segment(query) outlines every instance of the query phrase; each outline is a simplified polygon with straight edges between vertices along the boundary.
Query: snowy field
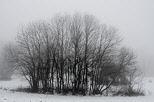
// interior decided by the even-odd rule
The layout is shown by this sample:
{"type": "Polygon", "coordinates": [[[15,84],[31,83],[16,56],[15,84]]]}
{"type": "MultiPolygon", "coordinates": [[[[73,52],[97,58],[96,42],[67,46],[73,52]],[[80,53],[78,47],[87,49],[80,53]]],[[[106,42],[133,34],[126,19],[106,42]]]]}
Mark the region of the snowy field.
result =
{"type": "Polygon", "coordinates": [[[13,80],[9,81],[0,81],[0,102],[154,102],[154,77],[146,77],[143,82],[145,83],[143,89],[144,87],[146,95],[144,96],[133,97],[123,96],[114,96],[116,97],[108,96],[72,96],[66,95],[68,96],[57,95],[39,94],[32,93],[28,93],[20,92],[10,91],[10,90],[23,87],[28,87],[28,83],[22,77],[18,78],[17,77],[13,77],[13,80]]]}

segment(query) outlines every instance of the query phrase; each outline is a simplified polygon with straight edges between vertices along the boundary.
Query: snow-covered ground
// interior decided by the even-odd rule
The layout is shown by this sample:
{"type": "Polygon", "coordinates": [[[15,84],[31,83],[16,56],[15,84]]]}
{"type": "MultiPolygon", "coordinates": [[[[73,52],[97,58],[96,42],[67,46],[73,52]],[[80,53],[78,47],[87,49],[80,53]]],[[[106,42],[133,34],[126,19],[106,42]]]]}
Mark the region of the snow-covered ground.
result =
{"type": "Polygon", "coordinates": [[[57,95],[39,94],[31,93],[27,93],[21,92],[9,91],[12,89],[23,87],[28,87],[28,83],[22,77],[18,78],[19,77],[13,77],[13,80],[9,81],[0,81],[0,102],[154,102],[154,77],[148,77],[144,78],[143,82],[145,83],[143,89],[144,87],[146,95],[144,96],[133,97],[119,96],[111,97],[113,96],[72,96],[66,95],[68,96],[57,95]]]}

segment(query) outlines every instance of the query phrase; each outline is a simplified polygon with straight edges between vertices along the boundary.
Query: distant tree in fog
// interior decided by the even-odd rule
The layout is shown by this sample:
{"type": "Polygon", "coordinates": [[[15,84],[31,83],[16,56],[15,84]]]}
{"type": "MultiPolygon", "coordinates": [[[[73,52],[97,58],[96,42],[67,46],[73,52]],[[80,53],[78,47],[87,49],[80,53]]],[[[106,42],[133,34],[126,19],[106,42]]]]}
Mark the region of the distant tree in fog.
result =
{"type": "Polygon", "coordinates": [[[11,80],[11,76],[13,75],[15,66],[13,64],[15,63],[11,62],[14,60],[10,59],[13,57],[13,54],[11,50],[12,50],[16,47],[13,46],[13,44],[9,45],[5,45],[3,48],[1,53],[0,54],[1,55],[0,58],[0,80],[11,80]]]}

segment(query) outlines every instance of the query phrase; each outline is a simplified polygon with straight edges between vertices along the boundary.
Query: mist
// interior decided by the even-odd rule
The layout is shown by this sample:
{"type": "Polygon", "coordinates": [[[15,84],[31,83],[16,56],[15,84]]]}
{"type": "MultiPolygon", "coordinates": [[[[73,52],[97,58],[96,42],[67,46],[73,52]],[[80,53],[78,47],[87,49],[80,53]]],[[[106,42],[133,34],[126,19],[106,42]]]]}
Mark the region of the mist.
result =
{"type": "Polygon", "coordinates": [[[153,30],[154,24],[154,1],[152,0],[115,0],[89,0],[75,0],[39,0],[10,0],[12,1],[5,0],[1,0],[0,3],[0,50],[6,44],[10,42],[15,42],[15,38],[18,31],[21,25],[25,25],[29,23],[30,22],[38,20],[47,20],[51,18],[54,14],[59,13],[65,13],[72,14],[76,12],[87,13],[91,14],[95,16],[102,22],[110,26],[112,26],[116,27],[119,31],[119,35],[120,35],[124,38],[123,43],[123,45],[125,45],[133,49],[137,56],[138,56],[138,60],[140,68],[144,71],[146,76],[153,76],[154,70],[153,65],[154,67],[154,45],[153,47],[154,42],[153,37],[154,39],[154,28],[153,30]]]}

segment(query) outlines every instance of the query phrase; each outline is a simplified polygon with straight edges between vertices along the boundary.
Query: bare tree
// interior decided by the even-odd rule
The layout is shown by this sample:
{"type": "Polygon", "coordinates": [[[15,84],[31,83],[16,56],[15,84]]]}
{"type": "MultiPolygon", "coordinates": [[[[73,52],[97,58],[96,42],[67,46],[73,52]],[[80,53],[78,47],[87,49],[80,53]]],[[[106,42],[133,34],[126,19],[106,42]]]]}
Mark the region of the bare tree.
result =
{"type": "Polygon", "coordinates": [[[12,62],[14,62],[15,61],[13,57],[17,56],[16,55],[15,48],[16,46],[12,44],[8,44],[4,46],[0,56],[1,61],[0,59],[0,79],[5,80],[10,80],[12,75],[13,75],[14,71],[16,67],[16,64],[12,62]]]}

